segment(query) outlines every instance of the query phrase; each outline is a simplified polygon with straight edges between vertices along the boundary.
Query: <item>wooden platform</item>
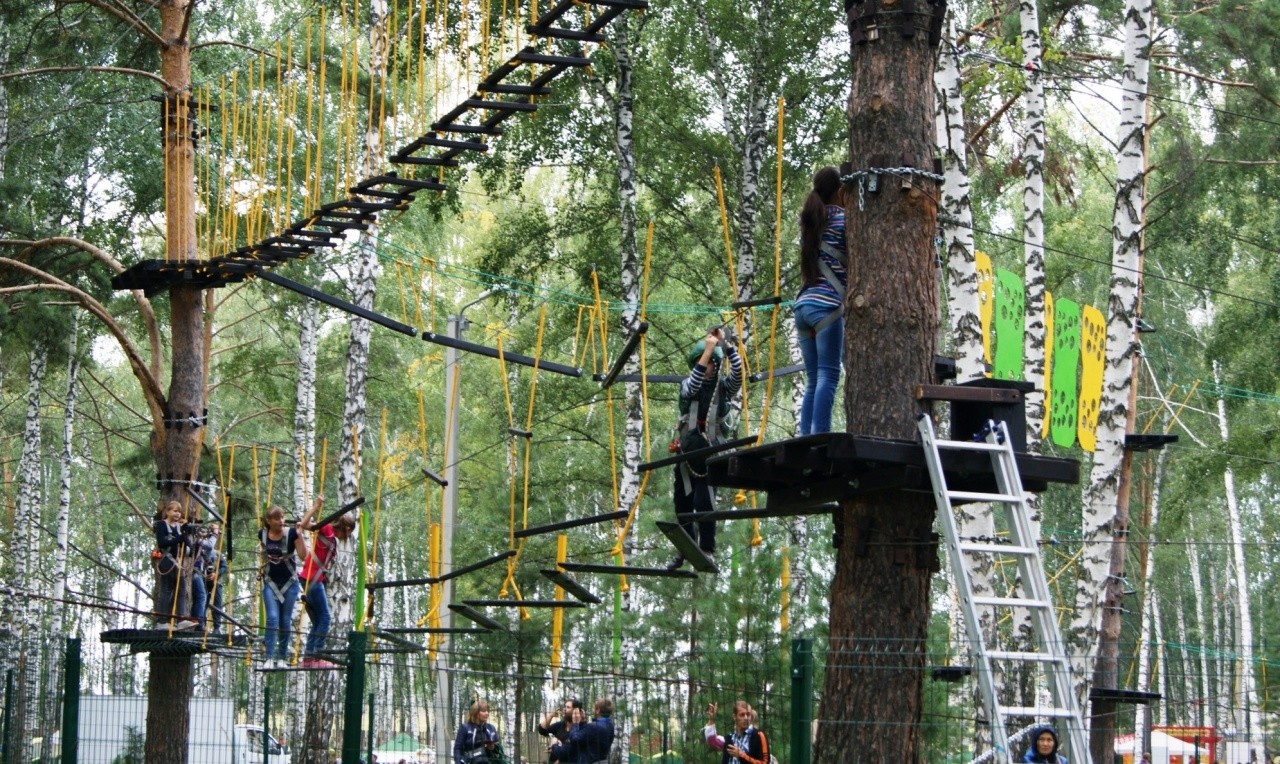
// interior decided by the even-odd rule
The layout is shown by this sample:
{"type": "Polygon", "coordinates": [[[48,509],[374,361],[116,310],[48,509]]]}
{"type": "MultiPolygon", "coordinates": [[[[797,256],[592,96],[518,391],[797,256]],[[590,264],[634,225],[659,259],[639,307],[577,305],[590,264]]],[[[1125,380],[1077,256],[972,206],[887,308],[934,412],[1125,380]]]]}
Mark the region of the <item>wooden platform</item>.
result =
{"type": "MultiPolygon", "coordinates": [[[[920,442],[838,433],[823,433],[761,445],[708,459],[708,482],[713,485],[768,493],[766,508],[782,511],[786,508],[818,505],[847,498],[890,490],[932,491],[920,442]]],[[[996,492],[990,458],[978,452],[943,452],[943,463],[949,485],[953,490],[996,492]]],[[[1079,463],[1075,460],[1017,454],[1017,461],[1024,491],[1043,492],[1050,483],[1074,484],[1079,481],[1079,463]]]]}
{"type": "Polygon", "coordinates": [[[101,632],[100,639],[103,643],[128,644],[132,653],[157,653],[168,656],[181,657],[219,651],[231,647],[244,647],[247,643],[247,637],[243,634],[236,634],[231,637],[229,645],[226,633],[211,633],[207,635],[200,631],[186,630],[171,632],[167,627],[150,629],[118,629],[101,632]]]}

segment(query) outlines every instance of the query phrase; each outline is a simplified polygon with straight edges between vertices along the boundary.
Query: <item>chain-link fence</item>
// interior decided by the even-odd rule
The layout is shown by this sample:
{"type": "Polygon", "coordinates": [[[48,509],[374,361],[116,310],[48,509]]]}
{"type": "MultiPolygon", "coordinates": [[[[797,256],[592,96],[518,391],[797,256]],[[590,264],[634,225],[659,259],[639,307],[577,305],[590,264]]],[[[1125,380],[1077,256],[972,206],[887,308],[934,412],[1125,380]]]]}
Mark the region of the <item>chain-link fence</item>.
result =
{"type": "MultiPolygon", "coordinates": [[[[461,635],[433,649],[404,635],[353,634],[331,640],[337,668],[263,671],[245,646],[203,644],[192,658],[137,651],[137,645],[70,639],[13,645],[4,652],[1,764],[40,762],[143,764],[152,746],[186,738],[188,764],[319,764],[376,757],[378,764],[451,764],[453,739],[472,702],[488,702],[506,760],[515,764],[548,764],[548,742],[537,727],[559,717],[566,700],[580,700],[589,713],[595,700],[608,697],[615,704],[613,764],[713,764],[721,757],[703,739],[708,704],[719,704],[715,720],[721,734],[730,730],[732,701],[746,699],[756,710],[755,724],[767,734],[771,754],[784,764],[808,764],[814,734],[837,736],[853,728],[891,735],[914,725],[920,761],[962,764],[990,757],[986,714],[979,703],[966,646],[938,639],[875,654],[854,644],[832,652],[824,640],[774,641],[708,649],[675,640],[646,647],[596,636],[570,643],[556,662],[537,635],[502,632],[461,635]],[[919,719],[852,718],[821,698],[825,672],[852,667],[891,672],[893,682],[923,681],[919,719]],[[171,726],[159,726],[161,740],[148,740],[149,692],[156,671],[179,665],[165,661],[187,661],[191,696],[171,726]]],[[[1156,647],[1154,687],[1161,697],[1147,705],[1117,705],[1115,760],[1132,763],[1145,752],[1154,764],[1190,764],[1196,760],[1226,764],[1263,764],[1279,753],[1266,657],[1256,658],[1261,680],[1255,697],[1236,695],[1240,665],[1236,656],[1165,644],[1156,647]],[[1252,697],[1250,708],[1237,700],[1252,697]]],[[[1009,704],[1036,705],[1045,690],[1011,676],[1003,683],[1009,704]]],[[[1028,731],[1037,718],[1010,721],[1015,760],[1032,743],[1028,731]]],[[[177,703],[160,690],[160,703],[177,703]]],[[[178,637],[183,645],[199,638],[178,637]]]]}

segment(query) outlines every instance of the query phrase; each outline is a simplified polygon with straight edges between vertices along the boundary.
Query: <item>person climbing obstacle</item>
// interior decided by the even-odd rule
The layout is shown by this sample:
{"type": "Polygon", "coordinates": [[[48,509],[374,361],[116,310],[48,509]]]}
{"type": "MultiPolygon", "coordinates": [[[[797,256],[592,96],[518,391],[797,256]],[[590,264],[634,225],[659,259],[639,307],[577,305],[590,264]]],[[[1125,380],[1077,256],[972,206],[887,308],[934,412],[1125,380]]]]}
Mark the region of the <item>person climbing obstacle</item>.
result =
{"type": "MultiPolygon", "coordinates": [[[[739,392],[742,382],[742,362],[732,341],[726,342],[723,329],[716,327],[694,345],[688,355],[689,373],[680,384],[677,438],[672,445],[673,450],[687,453],[728,441],[733,432],[731,417],[733,397],[739,392]],[[721,365],[726,358],[729,364],[728,374],[721,377],[721,365]]],[[[709,512],[715,509],[715,492],[707,482],[706,460],[705,456],[676,463],[674,470],[673,503],[677,516],[693,513],[709,512]]],[[[710,559],[715,553],[715,522],[696,522],[680,519],[681,526],[710,559]]],[[[667,566],[670,571],[680,568],[686,560],[678,554],[667,566]]]]}
{"type": "Polygon", "coordinates": [[[262,561],[259,577],[262,582],[262,600],[266,617],[264,642],[266,650],[266,669],[286,669],[285,654],[291,627],[293,609],[300,591],[297,570],[297,559],[307,557],[306,542],[296,528],[285,528],[284,509],[273,505],[264,516],[264,526],[259,533],[262,561]]]}
{"type": "MultiPolygon", "coordinates": [[[[303,589],[302,600],[311,624],[300,664],[301,668],[335,668],[336,664],[320,657],[326,642],[332,618],[326,587],[332,584],[329,573],[340,542],[345,542],[350,536],[355,526],[355,520],[348,514],[342,515],[333,522],[318,526],[311,524],[309,512],[298,525],[304,531],[315,530],[315,536],[311,554],[306,557],[300,577],[303,589]]],[[[316,504],[317,509],[323,501],[321,497],[316,504]]]]}

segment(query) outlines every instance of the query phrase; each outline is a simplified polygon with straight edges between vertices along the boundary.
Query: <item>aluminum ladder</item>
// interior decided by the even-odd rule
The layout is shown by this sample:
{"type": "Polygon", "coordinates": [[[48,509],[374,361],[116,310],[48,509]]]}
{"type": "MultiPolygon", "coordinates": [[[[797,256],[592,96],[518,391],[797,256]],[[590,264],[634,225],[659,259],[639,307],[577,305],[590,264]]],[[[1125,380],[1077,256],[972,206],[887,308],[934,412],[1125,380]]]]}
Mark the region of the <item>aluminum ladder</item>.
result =
{"type": "Polygon", "coordinates": [[[1013,445],[1005,422],[989,422],[975,442],[937,439],[930,416],[920,415],[918,425],[949,558],[973,652],[975,672],[990,724],[994,760],[1000,764],[1011,762],[1010,736],[1006,725],[1011,718],[1033,717],[1053,725],[1059,732],[1060,750],[1075,764],[1092,764],[1084,721],[1073,687],[1065,646],[1055,618],[1049,590],[1018,469],[1013,445]],[[994,608],[996,618],[1006,613],[1016,617],[1018,611],[1028,611],[1038,644],[1038,652],[1024,652],[998,649],[988,643],[989,636],[979,628],[979,608],[994,608]],[[996,492],[950,490],[942,467],[942,452],[981,452],[990,456],[996,492]],[[1003,668],[1029,667],[1038,671],[1037,687],[1047,685],[1052,701],[1051,705],[1026,707],[1001,706],[994,679],[1003,668]],[[980,596],[974,592],[966,553],[990,555],[993,560],[1017,561],[1019,591],[1009,592],[1010,596],[980,596]],[[1003,520],[1008,539],[961,539],[954,511],[955,503],[984,502],[1004,508],[1003,520]]]}

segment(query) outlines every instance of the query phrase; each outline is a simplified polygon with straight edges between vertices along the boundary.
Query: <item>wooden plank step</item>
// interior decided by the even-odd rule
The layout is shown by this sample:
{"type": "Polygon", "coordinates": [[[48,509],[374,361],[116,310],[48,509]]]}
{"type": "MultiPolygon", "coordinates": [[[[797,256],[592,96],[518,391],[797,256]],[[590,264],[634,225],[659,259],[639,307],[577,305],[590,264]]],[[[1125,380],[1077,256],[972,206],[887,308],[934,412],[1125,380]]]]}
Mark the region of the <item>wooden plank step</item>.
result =
{"type": "Polygon", "coordinates": [[[561,568],[568,572],[597,573],[616,575],[659,577],[692,579],[698,577],[695,572],[683,569],[669,570],[662,568],[648,568],[633,566],[622,566],[607,564],[565,562],[560,564],[561,568]]]}

